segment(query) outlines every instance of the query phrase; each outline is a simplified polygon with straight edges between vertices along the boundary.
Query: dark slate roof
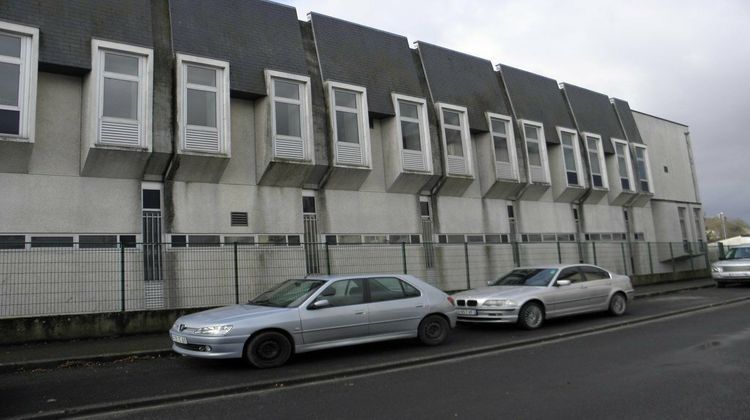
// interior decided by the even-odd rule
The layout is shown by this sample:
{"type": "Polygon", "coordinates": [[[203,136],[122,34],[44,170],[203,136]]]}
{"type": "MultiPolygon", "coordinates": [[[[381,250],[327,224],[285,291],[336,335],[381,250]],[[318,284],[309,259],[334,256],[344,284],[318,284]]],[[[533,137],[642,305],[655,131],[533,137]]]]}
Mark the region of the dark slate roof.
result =
{"type": "Polygon", "coordinates": [[[367,88],[368,110],[374,114],[395,115],[391,97],[392,92],[424,98],[427,96],[420,86],[417,71],[407,39],[402,36],[367,27],[316,13],[311,13],[310,18],[312,25],[323,79],[353,84],[367,88]]]}
{"type": "Polygon", "coordinates": [[[56,1],[34,0],[2,0],[0,4],[0,19],[20,24],[40,28],[39,60],[41,69],[49,71],[58,70],[82,74],[91,69],[91,37],[110,41],[148,47],[153,47],[152,36],[151,7],[149,0],[76,0],[56,1]]]}
{"type": "Polygon", "coordinates": [[[566,104],[557,82],[553,79],[505,65],[500,65],[500,69],[508,91],[509,96],[516,114],[517,118],[530,120],[543,123],[547,143],[560,144],[556,128],[558,126],[571,129],[575,128],[566,104]]]}
{"type": "Polygon", "coordinates": [[[615,98],[612,101],[615,109],[623,126],[629,142],[639,143],[643,143],[640,133],[633,117],[631,108],[629,106],[628,102],[615,98]]]}
{"type": "Polygon", "coordinates": [[[487,60],[419,41],[418,49],[425,71],[427,79],[434,102],[440,102],[467,107],[470,127],[475,130],[488,131],[485,112],[490,112],[510,115],[509,108],[505,101],[503,92],[491,62],[487,60]]]}
{"type": "Polygon", "coordinates": [[[170,7],[174,48],[176,53],[183,53],[222,60],[229,62],[231,90],[235,93],[257,96],[266,94],[264,72],[265,68],[301,75],[307,75],[306,64],[299,23],[295,9],[288,6],[257,0],[170,0],[170,7]]]}
{"type": "Polygon", "coordinates": [[[564,84],[563,89],[569,101],[577,122],[581,131],[602,135],[603,148],[605,153],[613,153],[615,152],[610,138],[616,138],[624,140],[625,136],[621,128],[613,107],[607,95],[596,92],[583,88],[568,84],[564,84]]]}

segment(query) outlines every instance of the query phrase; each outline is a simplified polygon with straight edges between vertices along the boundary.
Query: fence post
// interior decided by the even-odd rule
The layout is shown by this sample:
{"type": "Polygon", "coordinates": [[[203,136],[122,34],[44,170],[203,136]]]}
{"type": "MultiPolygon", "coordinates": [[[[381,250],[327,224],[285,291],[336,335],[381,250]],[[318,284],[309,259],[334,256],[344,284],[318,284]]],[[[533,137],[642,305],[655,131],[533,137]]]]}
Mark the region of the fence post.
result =
{"type": "Polygon", "coordinates": [[[469,262],[468,243],[464,241],[465,261],[466,271],[467,289],[471,289],[470,273],[469,262]]]}
{"type": "Polygon", "coordinates": [[[649,261],[650,274],[654,274],[653,263],[652,251],[650,242],[647,242],[647,246],[649,261]]]}
{"type": "Polygon", "coordinates": [[[558,263],[562,264],[561,249],[561,248],[559,240],[556,242],[558,258],[558,263]]]}
{"type": "Polygon", "coordinates": [[[705,262],[705,267],[706,269],[710,269],[710,262],[708,253],[708,249],[704,244],[702,250],[703,250],[705,262]]]}
{"type": "Polygon", "coordinates": [[[406,250],[405,247],[405,242],[402,242],[401,245],[401,249],[403,265],[403,272],[404,274],[408,274],[407,269],[406,250]]]}
{"type": "Polygon", "coordinates": [[[689,244],[689,251],[690,249],[689,255],[691,271],[694,271],[695,269],[694,257],[693,252],[693,244],[689,244]]]}
{"type": "Polygon", "coordinates": [[[621,252],[623,264],[624,272],[627,276],[628,273],[627,262],[625,251],[624,242],[621,242],[621,252]]]}
{"type": "Polygon", "coordinates": [[[124,244],[121,240],[119,243],[120,247],[120,279],[121,311],[124,312],[125,310],[125,251],[124,244]]]}
{"type": "Polygon", "coordinates": [[[672,267],[672,271],[673,273],[676,272],[676,263],[674,258],[673,243],[671,242],[669,242],[670,255],[672,267]]]}
{"type": "Polygon", "coordinates": [[[327,271],[328,276],[329,275],[331,275],[331,266],[330,262],[329,245],[327,241],[325,244],[326,261],[327,271]]]}
{"type": "Polygon", "coordinates": [[[594,261],[594,265],[598,265],[596,247],[596,242],[592,242],[592,248],[594,261]]]}
{"type": "Polygon", "coordinates": [[[239,304],[239,287],[238,264],[238,246],[237,242],[234,242],[233,245],[234,268],[235,298],[236,304],[239,304]]]}

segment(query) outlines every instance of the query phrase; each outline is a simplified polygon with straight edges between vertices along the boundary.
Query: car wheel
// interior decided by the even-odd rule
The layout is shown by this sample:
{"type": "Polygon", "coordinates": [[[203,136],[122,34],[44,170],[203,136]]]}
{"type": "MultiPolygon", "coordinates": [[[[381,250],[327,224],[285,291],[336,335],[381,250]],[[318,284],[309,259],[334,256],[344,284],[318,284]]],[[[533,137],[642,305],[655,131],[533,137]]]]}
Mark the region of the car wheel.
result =
{"type": "Polygon", "coordinates": [[[717,288],[725,288],[726,286],[726,284],[721,282],[717,282],[716,284],[717,288]]]}
{"type": "Polygon", "coordinates": [[[292,346],[288,338],[279,332],[271,331],[267,331],[259,334],[252,339],[246,347],[245,356],[248,362],[258,368],[269,368],[281,366],[290,358],[292,351],[292,346]]]}
{"type": "Polygon", "coordinates": [[[518,319],[518,324],[522,329],[531,330],[538,328],[542,325],[544,318],[544,312],[541,306],[537,303],[532,302],[524,305],[519,312],[518,319]]]}
{"type": "Polygon", "coordinates": [[[447,338],[449,327],[448,322],[442,317],[438,315],[429,315],[422,320],[418,328],[418,337],[421,343],[431,346],[439,345],[447,338]]]}
{"type": "Polygon", "coordinates": [[[627,299],[621,293],[617,293],[611,297],[608,310],[611,315],[615,316],[619,316],[623,315],[626,311],[627,307],[627,299]]]}

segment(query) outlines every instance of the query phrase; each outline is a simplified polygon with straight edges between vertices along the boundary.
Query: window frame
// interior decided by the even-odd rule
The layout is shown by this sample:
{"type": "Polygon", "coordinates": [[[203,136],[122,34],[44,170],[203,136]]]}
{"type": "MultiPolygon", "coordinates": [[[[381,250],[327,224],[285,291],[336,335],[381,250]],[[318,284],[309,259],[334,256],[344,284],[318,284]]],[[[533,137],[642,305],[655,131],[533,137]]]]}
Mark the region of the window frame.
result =
{"type": "Polygon", "coordinates": [[[583,172],[583,163],[581,154],[579,137],[577,131],[570,129],[561,127],[557,127],[558,135],[560,139],[560,145],[562,150],[563,170],[565,173],[566,186],[570,187],[585,187],[583,172]],[[563,133],[569,134],[573,136],[572,145],[574,155],[574,159],[576,167],[575,170],[578,180],[578,184],[570,184],[567,177],[569,171],[566,165],[565,156],[565,150],[566,146],[563,142],[563,133]]]}
{"type": "Polygon", "coordinates": [[[179,53],[178,52],[176,68],[177,102],[177,115],[179,142],[179,151],[182,153],[186,152],[198,154],[217,154],[231,156],[230,86],[229,62],[179,53]],[[186,133],[189,126],[202,131],[208,131],[205,126],[192,126],[187,124],[187,88],[198,90],[216,92],[216,129],[218,138],[217,151],[198,150],[188,147],[186,143],[187,138],[186,133]],[[211,69],[216,71],[216,86],[214,90],[207,86],[199,85],[194,85],[188,82],[187,77],[188,66],[211,69]]]}
{"type": "Polygon", "coordinates": [[[525,119],[519,119],[518,122],[522,131],[523,140],[526,153],[526,160],[527,172],[529,176],[529,180],[532,182],[540,182],[549,184],[551,179],[545,133],[543,123],[525,119]],[[538,134],[539,150],[541,164],[541,168],[544,173],[545,179],[542,181],[533,181],[531,175],[531,168],[532,166],[528,158],[529,154],[528,147],[529,139],[527,138],[525,129],[527,125],[535,128],[538,130],[538,134]]]}
{"type": "Polygon", "coordinates": [[[426,173],[431,174],[433,169],[430,131],[426,99],[402,94],[392,93],[392,99],[394,108],[395,118],[397,150],[399,151],[399,164],[402,172],[426,173]],[[405,149],[403,145],[403,135],[401,125],[402,120],[409,122],[415,122],[419,124],[420,140],[420,144],[421,150],[417,153],[420,153],[424,162],[424,170],[408,169],[404,169],[404,152],[415,154],[417,151],[405,149]],[[401,115],[399,103],[403,101],[417,105],[417,110],[419,117],[416,121],[410,117],[406,117],[401,115]]]}
{"type": "Polygon", "coordinates": [[[649,160],[648,149],[647,145],[631,143],[632,151],[635,158],[636,171],[638,184],[638,191],[643,193],[654,194],[654,188],[651,170],[649,160]],[[640,177],[639,171],[640,165],[637,152],[638,148],[643,150],[643,163],[646,174],[646,178],[645,180],[640,177]],[[645,191],[642,187],[642,182],[645,181],[648,183],[649,189],[645,191]]]}
{"type": "MultiPolygon", "coordinates": [[[[93,105],[91,109],[95,112],[92,120],[93,125],[92,129],[93,143],[94,147],[133,149],[151,151],[153,95],[153,49],[120,43],[111,42],[98,39],[92,39],[92,65],[91,76],[95,79],[91,81],[93,89],[92,94],[93,105]],[[100,133],[102,121],[109,120],[115,122],[128,122],[132,120],[115,117],[103,117],[104,97],[105,59],[107,52],[128,56],[137,56],[139,62],[138,91],[138,103],[137,108],[139,127],[139,139],[138,144],[131,145],[102,142],[100,133]]],[[[118,77],[118,80],[133,80],[132,75],[129,79],[118,77]]]]}
{"type": "Polygon", "coordinates": [[[5,133],[0,133],[0,139],[6,140],[25,141],[33,144],[35,137],[35,126],[37,87],[39,43],[39,28],[21,25],[0,20],[0,33],[10,36],[21,38],[21,49],[19,58],[4,56],[0,61],[4,63],[19,64],[18,97],[18,106],[0,105],[0,109],[15,111],[19,111],[19,134],[5,133]]]}
{"type": "Polygon", "coordinates": [[[372,170],[372,155],[370,143],[369,111],[368,107],[367,88],[350,84],[332,81],[326,81],[326,93],[328,104],[330,122],[333,135],[332,134],[334,161],[336,166],[355,167],[364,167],[372,170]],[[337,111],[352,112],[352,108],[340,106],[336,104],[335,93],[337,90],[355,94],[358,107],[356,111],[359,133],[358,137],[363,163],[359,165],[344,163],[339,162],[338,143],[352,144],[347,142],[339,142],[338,137],[337,111]]]}
{"type": "Polygon", "coordinates": [[[313,142],[313,130],[311,78],[307,76],[266,69],[264,72],[266,84],[267,95],[270,101],[270,130],[272,141],[272,155],[274,160],[279,159],[285,161],[309,163],[314,163],[315,161],[313,142]],[[276,133],[276,116],[275,103],[278,101],[284,103],[291,103],[300,105],[300,138],[284,135],[280,135],[276,133]],[[295,159],[284,157],[278,157],[276,154],[276,144],[279,139],[284,140],[301,141],[303,146],[302,159],[295,159]],[[278,80],[295,83],[301,85],[299,90],[300,94],[299,101],[286,98],[276,98],[274,80],[278,80]]]}
{"type": "Polygon", "coordinates": [[[589,165],[589,183],[593,189],[604,190],[609,190],[609,184],[607,171],[607,167],[605,161],[603,149],[603,141],[601,135],[584,131],[583,136],[586,149],[586,154],[589,165]],[[593,171],[591,164],[591,149],[589,146],[589,138],[596,140],[596,148],[595,152],[599,165],[599,173],[595,174],[593,171]],[[596,174],[602,178],[602,185],[597,187],[594,183],[594,177],[596,174]]]}
{"type": "Polygon", "coordinates": [[[445,164],[445,174],[448,176],[474,177],[473,155],[471,138],[469,130],[468,111],[467,107],[443,103],[436,103],[439,119],[440,129],[443,148],[443,153],[445,164]],[[459,131],[461,135],[461,141],[463,156],[449,155],[448,150],[446,133],[446,129],[450,129],[459,131]],[[453,173],[449,171],[448,161],[449,157],[460,158],[464,160],[465,169],[464,173],[453,173]],[[453,112],[459,114],[459,127],[452,124],[446,124],[444,116],[444,111],[453,112]]]}
{"type": "Polygon", "coordinates": [[[515,181],[519,181],[519,174],[517,153],[515,141],[515,132],[513,122],[511,117],[506,115],[495,113],[487,112],[486,117],[489,131],[493,160],[495,169],[495,178],[504,180],[509,179],[515,181]],[[502,162],[497,159],[494,141],[495,133],[493,130],[492,121],[495,120],[501,120],[505,125],[506,132],[505,136],[507,142],[509,158],[510,162],[507,163],[511,166],[512,174],[513,174],[512,178],[501,178],[497,177],[497,170],[498,164],[506,164],[506,162],[502,162]]]}
{"type": "Polygon", "coordinates": [[[629,145],[627,141],[615,138],[611,138],[613,145],[615,159],[617,166],[617,175],[620,182],[619,186],[622,191],[629,192],[636,192],[635,186],[634,177],[632,169],[632,158],[629,145]],[[620,157],[617,151],[618,144],[624,146],[625,156],[625,164],[627,172],[628,177],[628,181],[631,187],[628,189],[622,188],[622,177],[620,173],[620,157]]]}

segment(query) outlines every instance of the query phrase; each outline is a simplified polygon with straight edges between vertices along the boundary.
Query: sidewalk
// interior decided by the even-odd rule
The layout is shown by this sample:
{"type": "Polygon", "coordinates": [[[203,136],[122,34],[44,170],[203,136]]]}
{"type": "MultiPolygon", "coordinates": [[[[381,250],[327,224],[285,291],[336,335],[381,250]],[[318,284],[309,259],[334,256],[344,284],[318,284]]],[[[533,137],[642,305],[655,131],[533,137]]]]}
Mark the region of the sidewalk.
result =
{"type": "MultiPolygon", "coordinates": [[[[136,335],[98,339],[65,341],[4,346],[0,346],[0,373],[20,369],[50,368],[69,363],[80,363],[117,360],[135,356],[157,356],[171,354],[171,343],[166,331],[159,334],[136,335]]],[[[699,279],[642,286],[636,287],[635,299],[665,294],[674,293],[686,290],[714,287],[714,282],[710,279],[699,279]]]]}

